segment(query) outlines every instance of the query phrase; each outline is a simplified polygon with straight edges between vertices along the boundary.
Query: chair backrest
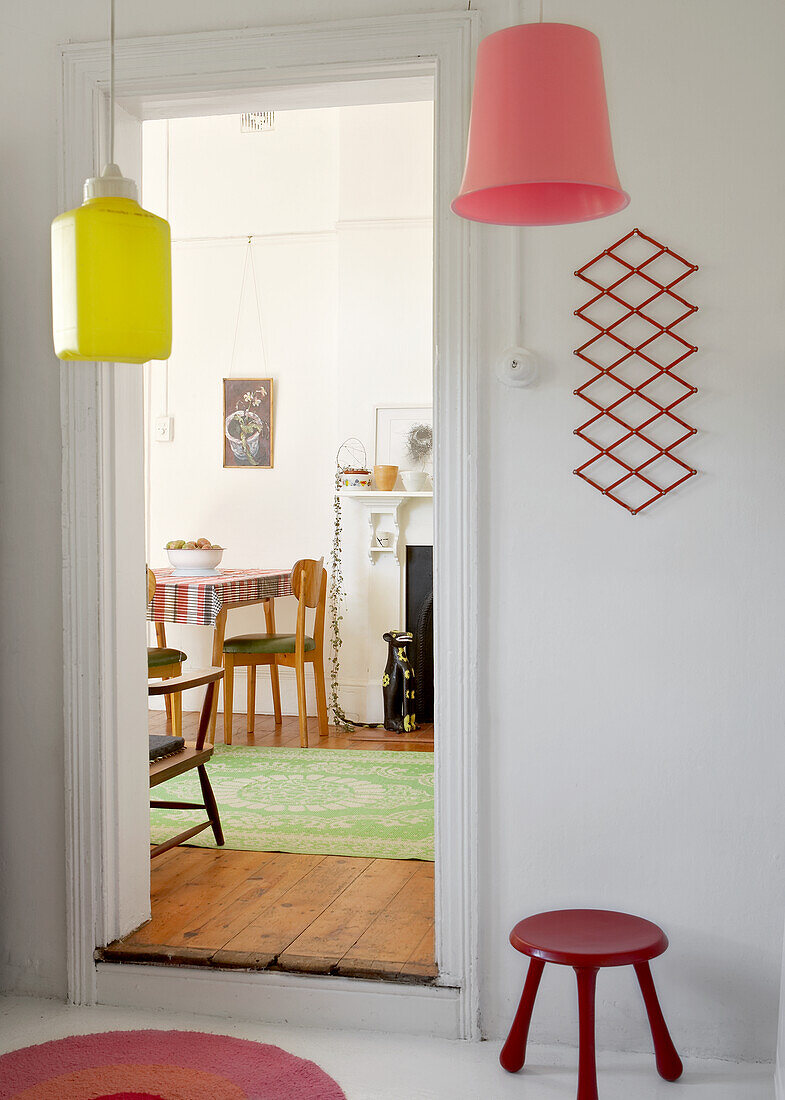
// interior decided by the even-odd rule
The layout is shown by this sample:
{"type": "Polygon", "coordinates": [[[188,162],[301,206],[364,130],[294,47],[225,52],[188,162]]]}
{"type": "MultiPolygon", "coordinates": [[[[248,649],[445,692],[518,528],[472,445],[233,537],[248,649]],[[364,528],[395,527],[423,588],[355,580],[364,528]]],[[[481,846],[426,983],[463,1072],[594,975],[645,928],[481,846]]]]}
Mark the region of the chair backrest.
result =
{"type": "Polygon", "coordinates": [[[147,602],[150,603],[154,596],[156,588],[156,578],[154,573],[149,566],[146,567],[147,579],[147,602]]]}
{"type": "Polygon", "coordinates": [[[326,599],[327,573],[323,566],[324,558],[318,560],[302,559],[295,563],[292,572],[292,589],[299,603],[296,630],[296,644],[299,648],[305,635],[305,608],[316,608],[313,636],[319,651],[323,640],[326,599]]]}
{"type": "Polygon", "coordinates": [[[296,562],[292,571],[292,587],[294,594],[299,601],[304,602],[307,607],[313,608],[318,606],[322,579],[324,557],[318,560],[302,559],[296,562]]]}

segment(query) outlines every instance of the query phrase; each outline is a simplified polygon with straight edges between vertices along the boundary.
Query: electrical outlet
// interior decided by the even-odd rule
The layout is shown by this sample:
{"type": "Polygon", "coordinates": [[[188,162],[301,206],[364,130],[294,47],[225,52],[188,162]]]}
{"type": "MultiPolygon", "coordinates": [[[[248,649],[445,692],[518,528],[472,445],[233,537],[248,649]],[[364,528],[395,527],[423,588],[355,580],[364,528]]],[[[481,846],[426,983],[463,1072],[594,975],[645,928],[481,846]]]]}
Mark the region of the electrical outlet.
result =
{"type": "Polygon", "coordinates": [[[172,442],[174,433],[174,418],[169,416],[156,417],[154,437],[156,441],[163,442],[172,442]]]}

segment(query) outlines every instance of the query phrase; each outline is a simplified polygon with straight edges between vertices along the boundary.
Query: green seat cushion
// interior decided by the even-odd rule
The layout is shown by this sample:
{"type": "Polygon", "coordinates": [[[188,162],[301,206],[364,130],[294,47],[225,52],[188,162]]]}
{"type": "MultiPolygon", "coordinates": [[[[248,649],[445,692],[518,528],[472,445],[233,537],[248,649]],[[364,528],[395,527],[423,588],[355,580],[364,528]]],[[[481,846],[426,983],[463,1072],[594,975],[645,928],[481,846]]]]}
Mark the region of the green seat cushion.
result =
{"type": "MultiPolygon", "coordinates": [[[[225,653],[258,654],[295,653],[296,639],[295,634],[279,634],[251,634],[232,637],[226,640],[223,647],[225,653]]],[[[315,649],[315,641],[307,635],[304,640],[304,651],[310,651],[315,649]]]]}
{"type": "Polygon", "coordinates": [[[184,663],[187,659],[187,655],[183,652],[177,649],[169,648],[164,648],[148,647],[147,653],[148,657],[148,670],[184,663]]]}

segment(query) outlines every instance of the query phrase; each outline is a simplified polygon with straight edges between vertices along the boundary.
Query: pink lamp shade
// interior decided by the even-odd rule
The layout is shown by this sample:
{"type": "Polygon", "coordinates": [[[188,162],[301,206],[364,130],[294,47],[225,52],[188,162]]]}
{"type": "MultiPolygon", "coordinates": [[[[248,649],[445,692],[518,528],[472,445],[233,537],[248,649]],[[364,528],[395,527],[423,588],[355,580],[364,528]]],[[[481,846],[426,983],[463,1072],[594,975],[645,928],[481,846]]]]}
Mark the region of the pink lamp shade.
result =
{"type": "Polygon", "coordinates": [[[460,192],[450,208],[461,217],[480,222],[511,225],[551,225],[586,221],[616,213],[628,205],[630,197],[622,190],[614,162],[599,40],[593,33],[581,27],[556,23],[533,23],[506,28],[485,38],[479,46],[464,176],[460,192]]]}

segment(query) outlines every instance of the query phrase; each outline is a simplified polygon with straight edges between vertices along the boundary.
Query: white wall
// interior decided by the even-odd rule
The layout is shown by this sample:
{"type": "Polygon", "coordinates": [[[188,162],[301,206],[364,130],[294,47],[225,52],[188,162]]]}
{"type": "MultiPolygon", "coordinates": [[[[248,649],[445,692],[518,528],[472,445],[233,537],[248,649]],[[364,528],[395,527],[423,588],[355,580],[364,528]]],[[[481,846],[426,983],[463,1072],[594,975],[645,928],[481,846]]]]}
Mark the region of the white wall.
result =
{"type": "Polygon", "coordinates": [[[56,212],[58,66],[53,37],[38,32],[32,19],[14,20],[29,26],[8,28],[5,14],[0,17],[0,130],[3,150],[4,200],[0,205],[0,361],[3,394],[0,400],[0,548],[3,582],[2,643],[0,665],[0,883],[0,988],[61,995],[65,980],[65,872],[64,859],[62,613],[60,503],[60,412],[57,362],[52,353],[48,224],[56,212]]]}
{"type": "MultiPolygon", "coordinates": [[[[776,1100],[783,1100],[785,1096],[785,999],[781,996],[780,1001],[775,1072],[775,1092],[776,1100]]],[[[783,953],[783,961],[781,983],[781,990],[785,989],[785,953],[783,953]]]]}
{"type": "MultiPolygon", "coordinates": [[[[150,208],[170,219],[173,238],[174,347],[169,364],[151,363],[147,369],[148,560],[155,566],[168,564],[163,547],[170,539],[207,537],[225,546],[224,567],[289,566],[299,557],[329,557],[332,541],[335,456],[342,439],[359,435],[373,464],[374,406],[389,404],[430,404],[432,389],[432,103],[409,103],[277,112],[273,131],[244,134],[239,114],[143,124],[143,195],[150,208]],[[273,377],[273,470],[223,469],[222,377],[273,377]],[[157,443],[152,428],[156,416],[174,416],[174,442],[157,443]],[[239,315],[237,310],[251,234],[259,318],[249,263],[239,315]]],[[[379,719],[382,710],[379,681],[386,657],[383,630],[399,627],[399,569],[392,560],[369,565],[366,515],[348,503],[344,528],[346,602],[341,655],[342,705],[354,717],[379,719]],[[369,692],[374,705],[370,716],[365,703],[369,692]]],[[[212,636],[205,628],[169,624],[166,641],[185,649],[191,666],[210,664],[212,636]]],[[[260,607],[233,611],[226,626],[230,634],[264,629],[260,607]]],[[[408,536],[432,542],[431,509],[420,505],[412,514],[408,536]]],[[[295,678],[283,670],[283,713],[297,713],[295,678]]],[[[277,629],[294,629],[295,603],[289,599],[276,604],[277,629]]],[[[259,709],[271,710],[267,672],[261,672],[259,709]]],[[[184,706],[196,709],[200,693],[188,694],[184,706]]],[[[243,698],[242,671],[238,676],[238,701],[243,698]]]]}
{"type": "MultiPolygon", "coordinates": [[[[544,355],[543,381],[535,390],[512,394],[495,383],[491,363],[511,335],[485,324],[482,453],[484,657],[481,673],[484,725],[481,789],[482,1005],[485,1030],[494,1037],[506,1030],[524,971],[505,939],[513,919],[540,908],[583,903],[638,910],[667,926],[673,947],[655,969],[680,1050],[763,1058],[773,1057],[783,913],[782,712],[782,511],[783,295],[781,184],[785,169],[780,117],[785,81],[779,54],[785,11],[773,0],[740,6],[732,1],[549,0],[549,18],[586,23],[602,36],[621,177],[634,198],[631,210],[603,223],[525,233],[526,341],[544,355]],[[688,410],[701,432],[690,451],[703,475],[647,515],[631,518],[571,476],[584,447],[571,435],[581,411],[571,392],[585,375],[570,352],[583,333],[571,312],[583,300],[574,267],[634,224],[662,236],[702,266],[690,289],[702,307],[692,326],[701,352],[690,369],[701,391],[688,410]]],[[[63,993],[64,902],[59,614],[58,463],[32,448],[27,422],[16,413],[35,393],[38,431],[57,440],[56,368],[49,349],[47,225],[56,208],[57,41],[103,37],[104,12],[85,0],[64,7],[50,2],[16,10],[4,36],[0,97],[10,191],[2,210],[3,483],[3,550],[20,604],[3,616],[2,916],[4,985],[17,990],[63,993]]],[[[318,0],[270,0],[262,12],[248,0],[186,5],[136,4],[122,12],[121,33],[136,34],[325,19],[318,0]]],[[[622,971],[600,976],[599,1039],[605,1045],[642,1047],[649,1042],[630,976],[622,971]]],[[[574,1040],[574,997],[569,973],[548,973],[531,1038],[574,1040]]],[[[413,0],[336,0],[329,14],[336,18],[421,10],[434,4],[413,0]]],[[[507,231],[487,229],[480,278],[484,286],[507,255],[507,231]]],[[[486,0],[486,30],[503,25],[513,16],[507,3],[486,0]]]]}
{"type": "MultiPolygon", "coordinates": [[[[785,145],[776,132],[785,83],[775,44],[785,29],[781,5],[748,4],[740,27],[731,4],[591,4],[550,0],[549,18],[584,22],[601,34],[619,170],[633,201],[628,211],[604,221],[524,235],[525,340],[545,359],[539,386],[516,392],[489,381],[485,411],[487,664],[485,674],[487,726],[482,824],[488,906],[483,933],[484,1017],[488,1032],[501,1034],[511,1015],[524,968],[503,946],[511,923],[525,912],[583,904],[637,911],[666,926],[673,947],[654,968],[677,1042],[686,1049],[769,1058],[774,1047],[783,915],[785,836],[782,789],[783,682],[783,439],[781,420],[785,399],[781,185],[785,145]],[[702,475],[646,513],[633,518],[571,474],[588,450],[571,432],[587,415],[572,390],[589,376],[571,350],[587,339],[587,328],[571,313],[591,296],[572,272],[635,225],[661,238],[701,267],[684,288],[701,309],[685,328],[701,348],[686,370],[701,392],[681,408],[700,433],[684,451],[702,475]]],[[[612,971],[599,977],[598,1039],[646,1049],[646,1027],[630,974],[612,971]]],[[[573,1037],[571,974],[548,974],[531,1032],[534,1041],[573,1037]]]]}

